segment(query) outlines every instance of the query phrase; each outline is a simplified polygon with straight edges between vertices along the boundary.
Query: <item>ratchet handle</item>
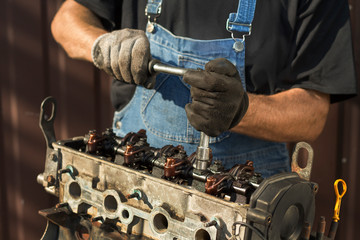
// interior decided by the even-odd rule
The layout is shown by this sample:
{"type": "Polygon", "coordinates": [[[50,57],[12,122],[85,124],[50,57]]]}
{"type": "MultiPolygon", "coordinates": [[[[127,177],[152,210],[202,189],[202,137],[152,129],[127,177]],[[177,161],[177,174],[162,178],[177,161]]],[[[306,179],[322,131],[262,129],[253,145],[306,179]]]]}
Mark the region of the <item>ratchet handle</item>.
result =
{"type": "Polygon", "coordinates": [[[159,60],[153,59],[149,61],[148,66],[148,70],[151,75],[156,74],[156,71],[154,69],[154,65],[157,64],[161,63],[159,60]]]}
{"type": "MultiPolygon", "coordinates": [[[[211,150],[209,147],[209,137],[205,133],[201,132],[200,138],[200,142],[197,150],[195,168],[201,170],[206,170],[207,168],[211,163],[211,150]]],[[[172,66],[161,63],[159,60],[153,59],[149,62],[148,67],[148,69],[150,73],[150,74],[163,73],[180,76],[184,76],[184,75],[189,69],[177,67],[172,66]]]]}
{"type": "Polygon", "coordinates": [[[186,73],[189,69],[177,67],[172,66],[161,63],[159,60],[153,59],[149,62],[148,67],[148,69],[150,73],[150,74],[161,73],[165,73],[173,75],[182,76],[186,73]]]}

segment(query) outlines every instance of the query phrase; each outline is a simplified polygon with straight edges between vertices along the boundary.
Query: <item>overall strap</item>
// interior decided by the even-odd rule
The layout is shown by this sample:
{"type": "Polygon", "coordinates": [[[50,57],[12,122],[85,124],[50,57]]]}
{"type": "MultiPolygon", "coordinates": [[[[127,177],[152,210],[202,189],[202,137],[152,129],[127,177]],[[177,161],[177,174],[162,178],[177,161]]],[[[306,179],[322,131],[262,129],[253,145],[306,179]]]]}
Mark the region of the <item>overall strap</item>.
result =
{"type": "MultiPolygon", "coordinates": [[[[242,32],[248,35],[251,34],[251,25],[254,16],[256,4],[256,0],[239,0],[238,8],[236,13],[230,13],[226,25],[226,29],[231,32],[235,31],[242,32]]],[[[162,4],[162,0],[148,0],[145,11],[145,15],[150,19],[151,18],[155,19],[160,16],[162,8],[161,9],[162,4]]]]}
{"type": "Polygon", "coordinates": [[[149,21],[151,17],[152,18],[155,20],[156,18],[160,16],[162,8],[161,9],[162,4],[162,0],[148,0],[145,10],[145,14],[147,17],[148,15],[149,21]]]}
{"type": "Polygon", "coordinates": [[[251,26],[253,19],[255,11],[256,4],[256,0],[239,0],[238,8],[237,13],[230,13],[226,25],[226,29],[230,32],[236,31],[241,32],[246,34],[244,35],[250,35],[251,33],[251,26]]]}

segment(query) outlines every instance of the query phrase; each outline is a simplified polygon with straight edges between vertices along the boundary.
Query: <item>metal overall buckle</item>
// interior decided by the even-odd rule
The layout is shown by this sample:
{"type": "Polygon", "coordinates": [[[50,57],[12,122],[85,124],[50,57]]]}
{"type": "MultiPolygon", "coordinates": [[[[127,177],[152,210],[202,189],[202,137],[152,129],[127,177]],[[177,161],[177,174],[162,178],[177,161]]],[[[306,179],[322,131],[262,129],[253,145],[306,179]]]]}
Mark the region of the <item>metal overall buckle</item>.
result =
{"type": "Polygon", "coordinates": [[[251,34],[251,29],[252,25],[250,24],[245,24],[233,22],[230,23],[229,19],[227,19],[226,26],[226,30],[231,33],[231,36],[234,41],[233,48],[236,52],[240,52],[244,50],[244,46],[245,38],[246,36],[250,36],[251,34]],[[235,25],[247,27],[249,28],[249,32],[242,35],[242,40],[240,40],[237,38],[235,38],[234,33],[231,29],[230,31],[230,24],[233,25],[235,25]]]}
{"type": "Polygon", "coordinates": [[[155,28],[154,24],[155,24],[157,18],[161,15],[162,5],[162,0],[148,0],[148,2],[145,9],[145,14],[148,18],[148,23],[146,29],[147,32],[152,33],[154,32],[155,28]]]}

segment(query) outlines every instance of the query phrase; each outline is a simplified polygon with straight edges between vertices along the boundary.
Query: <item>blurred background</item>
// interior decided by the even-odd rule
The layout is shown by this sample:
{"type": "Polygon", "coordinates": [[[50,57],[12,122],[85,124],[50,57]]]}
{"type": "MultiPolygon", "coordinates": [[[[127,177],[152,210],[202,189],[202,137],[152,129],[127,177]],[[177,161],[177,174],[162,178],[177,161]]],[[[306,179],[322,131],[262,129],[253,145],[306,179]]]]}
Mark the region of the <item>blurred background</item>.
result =
{"type": "MultiPolygon", "coordinates": [[[[97,70],[89,63],[69,59],[53,39],[50,32],[50,23],[62,1],[58,0],[38,0],[34,1],[22,0],[4,0],[0,9],[0,159],[0,240],[31,240],[40,239],[47,223],[39,214],[37,210],[53,207],[58,200],[46,193],[36,180],[37,175],[43,172],[44,168],[46,146],[44,138],[38,125],[40,105],[44,98],[51,95],[57,99],[58,107],[55,123],[56,139],[64,139],[85,134],[91,129],[102,131],[111,126],[113,109],[110,104],[109,95],[110,82],[107,76],[97,70]]],[[[320,188],[316,198],[316,214],[315,227],[321,215],[325,216],[329,227],[335,202],[333,183],[337,178],[342,178],[347,182],[348,191],[343,200],[340,216],[340,227],[336,239],[356,240],[359,234],[360,200],[360,173],[360,135],[360,96],[345,102],[332,105],[327,124],[323,133],[317,141],[310,144],[314,149],[314,162],[311,180],[319,184],[320,188]]],[[[352,24],[354,51],[358,72],[360,69],[360,1],[349,0],[352,24]]]]}

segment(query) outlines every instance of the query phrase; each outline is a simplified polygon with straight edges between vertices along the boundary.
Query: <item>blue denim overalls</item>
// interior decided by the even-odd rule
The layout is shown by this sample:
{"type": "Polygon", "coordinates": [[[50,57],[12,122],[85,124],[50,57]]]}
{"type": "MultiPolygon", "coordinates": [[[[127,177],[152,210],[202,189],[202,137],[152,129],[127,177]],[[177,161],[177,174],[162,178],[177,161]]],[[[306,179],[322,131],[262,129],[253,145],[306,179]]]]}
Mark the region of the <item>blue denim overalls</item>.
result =
{"type": "MultiPolygon", "coordinates": [[[[136,132],[141,129],[146,129],[149,144],[153,147],[160,148],[169,144],[176,146],[182,144],[188,155],[195,152],[200,138],[200,133],[192,127],[187,119],[184,106],[191,101],[190,86],[182,81],[182,77],[165,74],[158,74],[156,81],[155,89],[150,90],[137,86],[133,99],[120,111],[115,113],[113,127],[116,134],[122,137],[129,132],[136,132]]],[[[153,58],[169,65],[192,69],[203,68],[207,62],[216,58],[226,58],[237,67],[245,87],[245,56],[244,39],[236,39],[232,38],[212,40],[198,40],[176,36],[158,24],[148,23],[152,25],[153,31],[147,33],[153,58]]],[[[289,157],[285,143],[275,143],[261,140],[228,131],[215,138],[210,138],[210,146],[212,150],[214,160],[221,160],[227,169],[238,163],[245,163],[248,159],[254,162],[255,171],[262,173],[264,177],[289,170],[289,157]]],[[[255,8],[255,0],[239,0],[238,13],[231,13],[227,23],[228,31],[237,30],[249,32],[255,8]]],[[[152,6],[157,12],[161,7],[161,0],[148,2],[147,12],[152,6]]]]}

